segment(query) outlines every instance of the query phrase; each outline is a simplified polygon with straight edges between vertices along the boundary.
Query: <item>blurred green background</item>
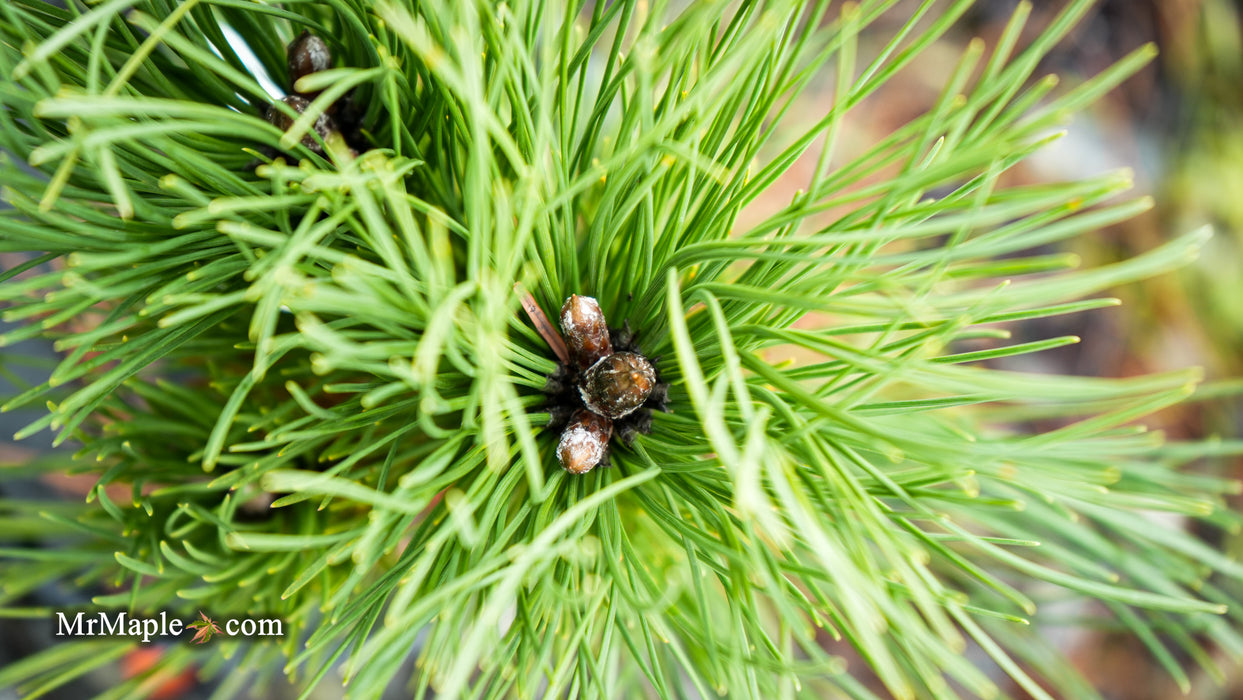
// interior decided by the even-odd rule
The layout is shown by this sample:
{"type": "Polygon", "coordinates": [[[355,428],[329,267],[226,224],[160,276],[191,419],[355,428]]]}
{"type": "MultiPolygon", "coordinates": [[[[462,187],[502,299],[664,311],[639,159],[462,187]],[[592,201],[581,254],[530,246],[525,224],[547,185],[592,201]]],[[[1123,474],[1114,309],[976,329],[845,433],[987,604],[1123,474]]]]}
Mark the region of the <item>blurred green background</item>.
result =
{"type": "MultiPolygon", "coordinates": [[[[1058,73],[1068,83],[1094,74],[1146,42],[1158,45],[1159,58],[1087,112],[1075,116],[1063,141],[1023,166],[1016,176],[1042,180],[1074,178],[1124,166],[1134,169],[1136,194],[1152,196],[1154,205],[1147,214],[1069,244],[1089,266],[1127,258],[1204,224],[1212,225],[1216,234],[1196,263],[1176,273],[1112,291],[1125,306],[1058,320],[1071,326],[1055,330],[1080,334],[1082,343],[1029,357],[1048,366],[1025,369],[1109,376],[1126,376],[1192,365],[1203,366],[1207,383],[1192,401],[1158,416],[1159,426],[1173,439],[1236,438],[1243,433],[1243,403],[1238,399],[1243,368],[1243,40],[1243,3],[1238,0],[1105,0],[1049,58],[1042,72],[1058,73]]],[[[1228,677],[1224,687],[1208,677],[1193,676],[1193,692],[1185,697],[1133,637],[1104,630],[1074,629],[1060,643],[1105,697],[1129,700],[1243,698],[1243,671],[1237,663],[1222,663],[1228,677]]],[[[986,0],[978,4],[958,41],[980,36],[990,45],[1018,3],[1010,0],[986,0]]],[[[1035,1],[1031,27],[1044,26],[1065,3],[1035,1]]],[[[1243,553],[1238,533],[1201,532],[1211,544],[1243,553]]],[[[1243,480],[1243,459],[1201,465],[1243,480]]],[[[1026,326],[1033,337],[1048,337],[1049,328],[1026,326]]]]}

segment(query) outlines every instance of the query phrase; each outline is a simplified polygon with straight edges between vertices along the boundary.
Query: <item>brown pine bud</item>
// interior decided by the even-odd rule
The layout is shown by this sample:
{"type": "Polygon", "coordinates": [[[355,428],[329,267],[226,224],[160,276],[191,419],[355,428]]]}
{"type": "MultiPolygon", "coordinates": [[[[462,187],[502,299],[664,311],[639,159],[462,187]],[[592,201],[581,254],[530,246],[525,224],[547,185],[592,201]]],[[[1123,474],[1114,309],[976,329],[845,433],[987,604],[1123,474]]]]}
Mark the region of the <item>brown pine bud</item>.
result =
{"type": "Polygon", "coordinates": [[[656,384],[655,370],[646,358],[636,353],[628,352],[618,352],[604,357],[587,370],[580,384],[580,395],[586,407],[591,411],[611,419],[622,418],[642,406],[651,394],[656,384]]]}
{"type": "MultiPolygon", "coordinates": [[[[295,120],[272,104],[268,109],[265,115],[266,120],[283,131],[288,131],[295,120]]],[[[337,131],[335,124],[330,116],[325,113],[319,115],[313,126],[313,131],[326,141],[337,131]]],[[[311,103],[306,98],[298,95],[289,95],[280,100],[299,114],[303,113],[311,103]]],[[[323,154],[323,148],[309,130],[301,139],[301,143],[316,154],[323,154]]]]}
{"type": "Polygon", "coordinates": [[[604,357],[610,355],[613,351],[605,318],[596,300],[590,297],[571,295],[564,304],[561,311],[561,324],[567,345],[574,361],[580,369],[589,368],[604,357]]]}
{"type": "MultiPolygon", "coordinates": [[[[330,68],[332,60],[329,48],[322,39],[306,30],[287,46],[287,61],[289,77],[289,88],[296,91],[295,84],[301,77],[330,68]]],[[[319,93],[304,93],[311,97],[319,93]]]]}
{"type": "Polygon", "coordinates": [[[612,423],[609,419],[586,410],[579,409],[572,416],[561,435],[557,450],[557,456],[564,469],[573,474],[583,474],[595,467],[603,459],[612,431],[612,423]]]}

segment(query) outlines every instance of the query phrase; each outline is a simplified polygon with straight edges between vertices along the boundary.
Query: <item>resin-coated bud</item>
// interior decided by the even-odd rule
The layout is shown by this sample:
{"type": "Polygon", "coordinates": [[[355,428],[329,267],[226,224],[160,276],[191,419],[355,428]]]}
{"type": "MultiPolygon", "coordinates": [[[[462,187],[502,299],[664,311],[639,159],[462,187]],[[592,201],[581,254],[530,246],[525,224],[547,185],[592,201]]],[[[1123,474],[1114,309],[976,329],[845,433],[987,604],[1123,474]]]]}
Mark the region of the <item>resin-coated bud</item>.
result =
{"type": "Polygon", "coordinates": [[[595,298],[576,295],[571,295],[564,304],[561,311],[561,324],[566,343],[574,360],[580,369],[589,368],[601,359],[611,354],[613,350],[605,318],[595,298]]]}
{"type": "Polygon", "coordinates": [[[651,394],[656,384],[655,370],[646,358],[636,353],[628,352],[619,352],[604,357],[588,369],[580,384],[580,395],[586,407],[591,411],[611,419],[624,417],[643,405],[651,394]]]}
{"type": "Polygon", "coordinates": [[[561,435],[557,450],[557,456],[564,469],[573,474],[584,474],[599,464],[604,457],[612,431],[612,423],[609,419],[587,410],[579,409],[572,416],[561,435]]]}
{"type": "MultiPolygon", "coordinates": [[[[292,126],[294,119],[273,105],[268,108],[265,119],[283,131],[287,131],[292,126]]],[[[313,126],[313,131],[326,141],[337,131],[336,127],[331,117],[326,114],[320,114],[313,126]]],[[[282,101],[299,114],[303,113],[311,103],[306,98],[296,95],[285,96],[282,101]]],[[[301,139],[301,143],[316,154],[323,154],[323,148],[309,130],[301,139]]]]}
{"type": "MultiPolygon", "coordinates": [[[[331,54],[326,44],[322,39],[308,31],[304,30],[287,48],[287,60],[290,86],[293,90],[297,81],[304,76],[331,68],[331,54]]],[[[304,93],[312,96],[317,93],[304,93]]]]}

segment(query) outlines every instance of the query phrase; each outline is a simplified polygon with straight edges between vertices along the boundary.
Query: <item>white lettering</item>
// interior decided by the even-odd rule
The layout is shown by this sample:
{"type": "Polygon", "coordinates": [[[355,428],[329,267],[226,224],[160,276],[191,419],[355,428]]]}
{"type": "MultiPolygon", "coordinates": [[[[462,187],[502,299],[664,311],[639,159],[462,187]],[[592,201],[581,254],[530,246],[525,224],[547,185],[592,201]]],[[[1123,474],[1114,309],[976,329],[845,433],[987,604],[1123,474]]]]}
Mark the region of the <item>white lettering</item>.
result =
{"type": "Polygon", "coordinates": [[[99,614],[100,630],[100,635],[112,635],[125,634],[124,628],[125,624],[126,612],[119,613],[114,620],[110,621],[107,614],[101,611],[99,614]]]}
{"type": "Polygon", "coordinates": [[[82,629],[83,613],[78,611],[71,626],[66,616],[63,612],[57,612],[58,624],[56,636],[68,636],[83,635],[82,629]]]}

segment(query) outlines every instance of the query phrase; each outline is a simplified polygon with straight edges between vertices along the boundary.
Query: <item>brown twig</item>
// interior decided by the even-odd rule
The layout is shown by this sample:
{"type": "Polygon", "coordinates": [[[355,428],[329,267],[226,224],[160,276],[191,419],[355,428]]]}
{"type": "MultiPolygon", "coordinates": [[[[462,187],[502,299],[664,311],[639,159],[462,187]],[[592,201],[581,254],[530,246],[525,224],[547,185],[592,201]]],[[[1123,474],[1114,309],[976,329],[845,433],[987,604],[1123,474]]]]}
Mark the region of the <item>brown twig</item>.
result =
{"type": "Polygon", "coordinates": [[[522,288],[520,283],[516,283],[514,287],[515,292],[519,294],[522,306],[538,332],[561,362],[568,365],[570,361],[568,349],[562,337],[557,329],[550,321],[536,302],[533,296],[522,288]]]}

